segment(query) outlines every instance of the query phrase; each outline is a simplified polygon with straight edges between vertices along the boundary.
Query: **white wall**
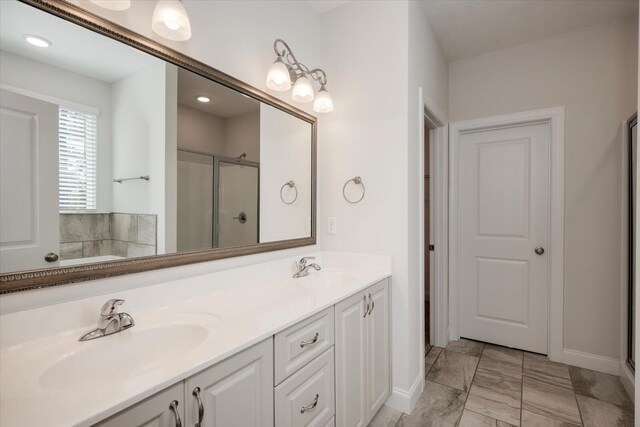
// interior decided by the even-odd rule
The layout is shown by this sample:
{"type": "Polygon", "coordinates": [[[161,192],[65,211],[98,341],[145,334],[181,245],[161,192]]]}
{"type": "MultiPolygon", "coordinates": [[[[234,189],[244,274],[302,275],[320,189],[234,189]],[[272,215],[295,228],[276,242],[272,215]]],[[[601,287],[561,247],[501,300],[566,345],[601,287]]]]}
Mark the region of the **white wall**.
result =
{"type": "Polygon", "coordinates": [[[260,153],[261,139],[260,131],[261,115],[260,111],[254,112],[232,117],[225,120],[225,149],[224,154],[229,157],[237,157],[244,153],[247,155],[245,160],[257,162],[260,161],[260,153]]]}
{"type": "Polygon", "coordinates": [[[320,235],[325,233],[326,218],[334,216],[338,219],[337,235],[323,235],[323,247],[332,250],[386,254],[393,256],[392,323],[393,396],[389,403],[402,410],[410,410],[411,400],[421,392],[419,323],[418,232],[419,223],[417,207],[419,151],[418,131],[419,125],[418,87],[423,86],[437,110],[447,112],[447,80],[446,61],[438,48],[421,8],[413,2],[375,1],[360,1],[349,3],[323,16],[323,65],[329,76],[329,85],[336,107],[335,111],[319,121],[320,146],[319,163],[323,212],[318,221],[320,235]],[[342,188],[345,181],[360,174],[367,189],[364,201],[352,206],[343,199],[342,188]]]}
{"type": "MultiPolygon", "coordinates": [[[[419,3],[411,1],[409,5],[409,40],[408,131],[408,151],[407,155],[409,196],[408,205],[409,230],[408,231],[409,281],[412,291],[411,301],[415,301],[415,317],[410,322],[417,330],[411,332],[422,339],[423,335],[419,327],[425,323],[419,312],[424,309],[424,295],[421,291],[424,287],[424,269],[419,267],[424,257],[424,190],[424,136],[423,117],[425,104],[444,126],[448,121],[449,93],[448,62],[429,24],[425,11],[419,3]],[[422,87],[422,101],[418,93],[422,87]]],[[[433,210],[437,208],[436,191],[430,197],[430,205],[433,210]]],[[[444,247],[436,246],[436,251],[444,251],[444,247]]],[[[432,169],[433,183],[437,172],[432,169]]],[[[419,356],[423,353],[423,346],[418,349],[419,356]]],[[[439,143],[432,137],[431,145],[439,143]]],[[[438,302],[432,296],[433,306],[438,302]]],[[[436,242],[432,232],[431,239],[436,242]]],[[[430,339],[435,340],[434,333],[430,339]]]]}
{"type": "MultiPolygon", "coordinates": [[[[267,242],[311,236],[311,125],[287,113],[265,104],[260,104],[260,217],[259,238],[260,242],[267,242]],[[289,205],[283,203],[280,197],[280,191],[285,183],[294,180],[298,193],[297,201],[289,205]]],[[[295,196],[295,191],[287,186],[282,192],[284,199],[290,202],[295,196]]]]}
{"type": "Polygon", "coordinates": [[[157,250],[159,254],[175,251],[176,198],[177,186],[176,168],[177,114],[177,70],[175,66],[155,60],[152,64],[112,84],[113,120],[113,175],[116,179],[150,175],[150,181],[137,180],[120,183],[113,183],[113,211],[125,213],[145,213],[158,215],[157,234],[157,250]]]}
{"type": "Polygon", "coordinates": [[[178,105],[178,147],[185,148],[212,154],[220,154],[224,152],[225,138],[225,120],[217,116],[183,105],[178,105]]]}
{"type": "Polygon", "coordinates": [[[565,106],[565,173],[564,342],[565,348],[596,355],[619,359],[620,266],[621,248],[620,234],[622,213],[621,184],[622,122],[637,109],[637,17],[631,17],[475,57],[450,63],[450,121],[456,121],[554,106],[565,106]]]}
{"type": "Polygon", "coordinates": [[[110,212],[112,203],[111,122],[111,88],[110,84],[89,77],[10,53],[0,49],[0,69],[1,83],[9,86],[26,90],[33,93],[23,93],[27,95],[37,97],[41,95],[47,97],[46,102],[64,103],[66,107],[82,110],[86,107],[99,110],[98,123],[97,157],[98,161],[97,176],[97,211],[102,212],[110,212]]]}

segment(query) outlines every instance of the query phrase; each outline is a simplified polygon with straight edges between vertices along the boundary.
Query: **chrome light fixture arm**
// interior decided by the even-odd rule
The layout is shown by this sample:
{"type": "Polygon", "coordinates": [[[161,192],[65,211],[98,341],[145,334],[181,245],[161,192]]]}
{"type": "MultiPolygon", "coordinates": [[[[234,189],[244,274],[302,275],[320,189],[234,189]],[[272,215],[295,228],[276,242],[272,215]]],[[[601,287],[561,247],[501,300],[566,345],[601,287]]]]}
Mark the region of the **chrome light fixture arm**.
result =
{"type": "Polygon", "coordinates": [[[283,60],[295,78],[297,78],[303,75],[309,76],[323,86],[327,85],[327,77],[325,71],[319,68],[310,69],[304,64],[298,61],[291,49],[285,41],[279,38],[274,41],[274,51],[279,58],[283,60]],[[279,51],[279,43],[283,49],[279,51]]]}

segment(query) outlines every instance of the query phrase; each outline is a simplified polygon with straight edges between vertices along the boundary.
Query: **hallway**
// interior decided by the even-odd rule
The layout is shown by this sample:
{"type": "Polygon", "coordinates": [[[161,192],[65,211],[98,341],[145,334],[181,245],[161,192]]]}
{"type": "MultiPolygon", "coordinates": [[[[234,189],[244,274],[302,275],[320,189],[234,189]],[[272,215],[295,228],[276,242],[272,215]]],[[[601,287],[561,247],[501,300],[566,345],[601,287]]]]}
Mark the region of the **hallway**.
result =
{"type": "Polygon", "coordinates": [[[402,414],[384,406],[370,426],[401,427],[426,426],[488,426],[505,427],[579,426],[600,427],[633,425],[633,404],[618,377],[571,366],[551,362],[544,356],[469,340],[462,339],[457,342],[451,342],[446,349],[431,346],[425,358],[426,381],[424,390],[412,415],[402,414]]]}

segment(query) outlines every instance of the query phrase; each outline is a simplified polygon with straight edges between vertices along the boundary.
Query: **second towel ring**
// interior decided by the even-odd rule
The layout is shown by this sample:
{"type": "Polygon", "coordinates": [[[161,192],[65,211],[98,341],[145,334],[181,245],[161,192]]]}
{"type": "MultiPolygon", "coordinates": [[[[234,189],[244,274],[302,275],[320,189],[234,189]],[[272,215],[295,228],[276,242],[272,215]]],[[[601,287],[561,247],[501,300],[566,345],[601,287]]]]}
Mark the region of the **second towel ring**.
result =
{"type": "Polygon", "coordinates": [[[280,192],[280,197],[283,203],[284,203],[288,205],[294,204],[298,197],[298,191],[294,181],[292,180],[287,182],[281,187],[280,192]],[[294,189],[295,191],[295,196],[293,200],[289,202],[286,201],[283,196],[283,191],[287,186],[294,189]]]}
{"type": "Polygon", "coordinates": [[[351,179],[346,182],[345,183],[343,187],[343,196],[347,202],[351,203],[352,204],[356,204],[363,200],[365,196],[366,192],[366,188],[360,176],[355,176],[355,177],[351,179]],[[357,200],[353,201],[349,199],[346,195],[345,191],[347,186],[351,181],[355,184],[363,186],[362,187],[362,196],[357,200]]]}

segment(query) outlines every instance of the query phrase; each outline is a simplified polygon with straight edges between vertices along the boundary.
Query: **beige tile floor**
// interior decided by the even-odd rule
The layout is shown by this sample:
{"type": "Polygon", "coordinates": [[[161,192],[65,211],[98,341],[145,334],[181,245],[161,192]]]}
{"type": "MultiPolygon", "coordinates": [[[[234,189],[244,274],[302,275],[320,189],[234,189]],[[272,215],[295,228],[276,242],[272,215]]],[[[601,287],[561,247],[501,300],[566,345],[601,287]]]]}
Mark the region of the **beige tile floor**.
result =
{"type": "Polygon", "coordinates": [[[515,426],[530,427],[560,427],[583,426],[587,427],[632,426],[634,409],[633,404],[618,377],[584,369],[551,362],[544,356],[469,340],[462,339],[451,343],[444,349],[436,347],[430,348],[425,358],[425,388],[412,414],[404,414],[387,407],[382,408],[370,425],[374,427],[453,426],[467,427],[482,426],[507,427],[515,426]]]}

